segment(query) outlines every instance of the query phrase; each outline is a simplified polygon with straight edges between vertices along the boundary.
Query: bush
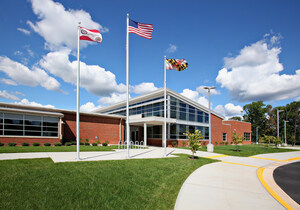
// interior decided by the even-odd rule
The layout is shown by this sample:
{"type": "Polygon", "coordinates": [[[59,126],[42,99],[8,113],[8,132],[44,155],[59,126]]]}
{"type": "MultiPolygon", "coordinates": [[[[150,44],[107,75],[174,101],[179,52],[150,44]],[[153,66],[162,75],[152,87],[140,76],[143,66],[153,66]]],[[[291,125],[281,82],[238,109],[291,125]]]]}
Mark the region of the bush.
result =
{"type": "Polygon", "coordinates": [[[225,145],[228,145],[228,142],[225,142],[225,145]]]}
{"type": "Polygon", "coordinates": [[[22,146],[29,146],[29,143],[24,142],[23,141],[22,146]]]}
{"type": "Polygon", "coordinates": [[[182,141],[181,145],[182,143],[182,147],[185,147],[187,143],[186,141],[182,141]]]}
{"type": "Polygon", "coordinates": [[[177,141],[172,141],[172,143],[171,143],[173,147],[176,147],[178,145],[177,141]]]}
{"type": "Polygon", "coordinates": [[[204,141],[202,143],[204,147],[206,145],[206,141],[204,141]]]}
{"type": "Polygon", "coordinates": [[[43,145],[45,146],[51,146],[51,143],[48,143],[48,142],[43,145]]]}
{"type": "Polygon", "coordinates": [[[218,145],[218,142],[215,142],[215,145],[218,145]]]}
{"type": "Polygon", "coordinates": [[[80,145],[84,145],[84,143],[80,141],[80,145]]]}
{"type": "Polygon", "coordinates": [[[71,144],[73,145],[77,145],[77,142],[76,141],[72,141],[71,144]]]}
{"type": "Polygon", "coordinates": [[[40,143],[36,142],[35,142],[31,145],[36,146],[40,146],[40,143]]]}
{"type": "Polygon", "coordinates": [[[66,141],[65,146],[71,146],[73,144],[71,142],[67,142],[66,141]]]}
{"type": "Polygon", "coordinates": [[[106,141],[102,143],[102,146],[108,146],[109,141],[106,140],[106,141]]]}
{"type": "Polygon", "coordinates": [[[85,142],[84,144],[85,146],[89,146],[91,145],[87,142],[85,142]]]}
{"type": "Polygon", "coordinates": [[[97,146],[97,143],[95,142],[91,144],[93,145],[91,146],[97,146]]]}
{"type": "Polygon", "coordinates": [[[8,146],[16,146],[16,143],[12,142],[8,143],[8,146]]]}
{"type": "Polygon", "coordinates": [[[55,145],[53,146],[62,146],[62,144],[57,142],[53,144],[55,145]]]}
{"type": "Polygon", "coordinates": [[[0,146],[5,146],[3,145],[5,144],[0,142],[0,146]]]}

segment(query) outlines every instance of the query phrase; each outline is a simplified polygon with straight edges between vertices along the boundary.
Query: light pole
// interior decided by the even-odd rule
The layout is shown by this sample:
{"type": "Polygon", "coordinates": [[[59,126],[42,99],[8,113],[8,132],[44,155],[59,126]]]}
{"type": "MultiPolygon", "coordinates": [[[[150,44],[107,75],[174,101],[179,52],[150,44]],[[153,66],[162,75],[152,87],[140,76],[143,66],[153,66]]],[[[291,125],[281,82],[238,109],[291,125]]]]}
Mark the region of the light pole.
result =
{"type": "Polygon", "coordinates": [[[277,138],[279,138],[279,113],[284,111],[282,110],[277,109],[277,138]]]}
{"type": "Polygon", "coordinates": [[[213,152],[214,148],[213,144],[211,142],[211,104],[210,91],[211,89],[215,89],[216,87],[214,86],[212,87],[205,87],[203,88],[208,90],[209,102],[209,144],[207,146],[207,152],[213,152]]]}
{"type": "Polygon", "coordinates": [[[283,146],[287,146],[286,135],[286,123],[290,121],[288,121],[284,120],[284,130],[285,144],[284,142],[283,146]]]}

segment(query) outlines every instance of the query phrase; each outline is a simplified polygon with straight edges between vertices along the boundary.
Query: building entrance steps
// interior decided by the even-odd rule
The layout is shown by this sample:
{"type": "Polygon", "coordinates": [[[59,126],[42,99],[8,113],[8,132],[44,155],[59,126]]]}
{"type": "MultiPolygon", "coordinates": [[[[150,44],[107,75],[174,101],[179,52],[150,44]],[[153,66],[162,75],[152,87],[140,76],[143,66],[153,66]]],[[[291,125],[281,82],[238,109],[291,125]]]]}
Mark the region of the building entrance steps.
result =
{"type": "MultiPolygon", "coordinates": [[[[238,157],[212,154],[206,157],[220,160],[221,162],[214,163],[202,166],[192,173],[184,183],[178,195],[175,207],[175,210],[187,209],[191,210],[196,209],[272,209],[287,209],[277,200],[281,195],[273,197],[264,186],[258,176],[257,171],[263,168],[267,168],[273,164],[280,163],[279,165],[296,161],[300,161],[300,151],[298,152],[293,152],[277,153],[257,155],[252,157],[238,157]]],[[[264,173],[263,175],[264,179],[268,180],[273,179],[272,173],[264,173]]],[[[280,188],[275,184],[273,183],[272,188],[280,188]]],[[[197,155],[204,155],[200,153],[197,155]]]]}

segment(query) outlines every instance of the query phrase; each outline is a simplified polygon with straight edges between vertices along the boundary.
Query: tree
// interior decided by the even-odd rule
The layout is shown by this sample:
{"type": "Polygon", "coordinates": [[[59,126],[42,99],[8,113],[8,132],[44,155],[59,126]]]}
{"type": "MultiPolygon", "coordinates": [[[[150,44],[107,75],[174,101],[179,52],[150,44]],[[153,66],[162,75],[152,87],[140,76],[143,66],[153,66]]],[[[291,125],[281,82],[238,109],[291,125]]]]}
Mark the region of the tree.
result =
{"type": "Polygon", "coordinates": [[[239,144],[242,144],[244,139],[244,137],[239,134],[237,134],[234,130],[232,133],[232,139],[236,147],[236,151],[240,151],[239,148],[239,144]]]}
{"type": "Polygon", "coordinates": [[[242,121],[242,118],[239,116],[234,116],[228,119],[231,120],[242,121]]]}
{"type": "Polygon", "coordinates": [[[188,131],[186,131],[188,132],[183,134],[187,136],[189,140],[188,141],[188,145],[190,148],[192,152],[192,159],[194,159],[194,153],[196,153],[197,149],[198,151],[200,147],[199,140],[204,138],[203,137],[200,132],[201,131],[197,130],[193,133],[192,133],[188,131]]]}
{"type": "Polygon", "coordinates": [[[285,108],[286,113],[285,114],[285,119],[289,121],[289,122],[287,125],[287,133],[290,132],[290,136],[292,139],[292,143],[293,145],[297,144],[295,143],[300,144],[300,125],[299,127],[300,121],[300,115],[299,117],[300,111],[300,104],[299,100],[297,103],[296,101],[286,105],[285,108]]]}
{"type": "Polygon", "coordinates": [[[251,139],[256,139],[256,128],[259,127],[259,133],[265,133],[266,123],[268,121],[267,114],[268,109],[270,109],[271,108],[267,106],[262,102],[264,101],[256,101],[258,102],[253,102],[250,104],[246,104],[243,108],[245,115],[243,116],[244,120],[244,121],[252,123],[251,124],[252,136],[253,138],[251,139]]]}

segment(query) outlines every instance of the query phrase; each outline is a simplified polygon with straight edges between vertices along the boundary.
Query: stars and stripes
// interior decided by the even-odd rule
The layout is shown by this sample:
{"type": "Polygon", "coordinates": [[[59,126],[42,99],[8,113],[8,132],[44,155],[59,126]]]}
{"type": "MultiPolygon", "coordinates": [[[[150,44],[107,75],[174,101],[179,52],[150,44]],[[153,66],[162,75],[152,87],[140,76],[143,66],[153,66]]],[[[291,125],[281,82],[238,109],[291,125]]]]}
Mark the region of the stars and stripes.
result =
{"type": "Polygon", "coordinates": [[[166,69],[171,70],[175,70],[180,71],[185,70],[188,66],[188,64],[186,60],[184,59],[166,59],[166,69]]]}
{"type": "Polygon", "coordinates": [[[80,40],[94,41],[95,42],[101,43],[102,41],[102,36],[98,30],[92,29],[88,29],[81,27],[80,28],[80,40]]]}
{"type": "Polygon", "coordinates": [[[128,33],[134,33],[140,36],[148,39],[152,39],[153,24],[146,24],[137,22],[130,19],[129,20],[128,33]]]}

